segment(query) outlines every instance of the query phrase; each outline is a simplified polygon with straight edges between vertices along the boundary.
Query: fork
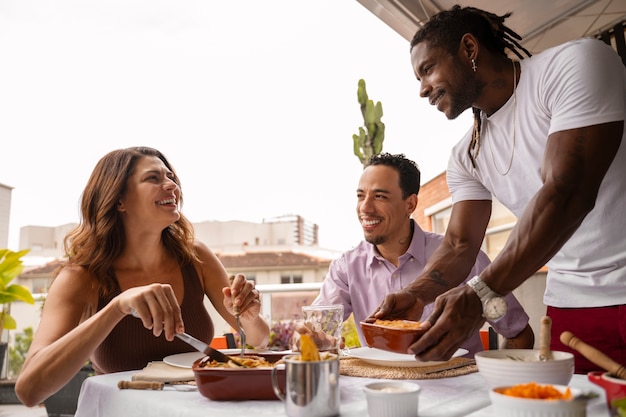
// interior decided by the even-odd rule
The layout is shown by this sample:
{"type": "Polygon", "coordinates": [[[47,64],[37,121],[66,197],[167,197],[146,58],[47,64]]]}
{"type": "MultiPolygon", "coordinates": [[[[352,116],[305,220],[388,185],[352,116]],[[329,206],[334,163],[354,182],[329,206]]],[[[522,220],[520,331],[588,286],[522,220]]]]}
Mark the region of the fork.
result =
{"type": "MultiPolygon", "coordinates": [[[[240,306],[234,304],[234,299],[233,301],[233,309],[235,317],[236,317],[239,334],[240,335],[241,349],[240,357],[244,357],[245,348],[246,346],[246,336],[244,331],[241,325],[240,318],[240,306]]],[[[231,287],[235,277],[235,276],[230,274],[229,280],[231,287]]]]}

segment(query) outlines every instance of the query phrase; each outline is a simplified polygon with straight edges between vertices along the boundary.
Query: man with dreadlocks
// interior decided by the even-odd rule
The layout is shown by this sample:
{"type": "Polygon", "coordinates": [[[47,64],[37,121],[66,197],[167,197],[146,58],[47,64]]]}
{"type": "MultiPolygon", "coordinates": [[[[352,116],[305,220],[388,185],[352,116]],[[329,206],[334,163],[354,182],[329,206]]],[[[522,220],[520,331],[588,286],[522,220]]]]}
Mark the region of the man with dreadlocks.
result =
{"type": "MultiPolygon", "coordinates": [[[[411,43],[411,63],[420,85],[420,95],[452,120],[471,107],[475,116],[474,126],[453,149],[446,172],[453,204],[445,239],[420,276],[403,290],[388,295],[370,318],[419,318],[424,305],[436,300],[436,307],[423,326],[429,330],[410,348],[420,360],[448,359],[460,344],[487,319],[498,320],[507,310],[500,296],[510,293],[545,264],[548,268],[544,302],[552,322],[551,349],[572,352],[558,340],[561,333],[568,330],[622,364],[626,364],[626,168],[626,146],[623,142],[626,94],[626,70],[615,51],[597,39],[577,39],[532,56],[518,44],[521,38],[504,24],[510,13],[500,16],[474,8],[457,6],[433,16],[415,35],[411,43]],[[518,220],[501,252],[486,269],[463,286],[455,288],[466,277],[482,244],[491,213],[493,195],[516,215],[518,220]],[[517,58],[509,58],[507,49],[517,58]]],[[[576,373],[585,373],[599,368],[575,352],[576,373]]]]}

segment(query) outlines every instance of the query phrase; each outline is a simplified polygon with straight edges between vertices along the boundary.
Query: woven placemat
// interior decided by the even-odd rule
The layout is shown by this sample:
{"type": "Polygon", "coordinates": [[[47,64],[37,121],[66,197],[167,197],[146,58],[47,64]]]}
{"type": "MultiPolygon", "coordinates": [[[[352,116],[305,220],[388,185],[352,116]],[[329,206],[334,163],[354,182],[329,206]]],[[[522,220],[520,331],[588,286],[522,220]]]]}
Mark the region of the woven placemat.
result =
{"type": "Polygon", "coordinates": [[[340,361],[340,374],[348,376],[389,379],[436,379],[453,377],[473,373],[479,371],[473,360],[466,358],[454,358],[444,363],[430,366],[418,367],[393,367],[376,365],[368,363],[358,358],[343,357],[340,361]],[[461,365],[466,362],[467,365],[452,369],[444,369],[454,365],[461,365]]]}

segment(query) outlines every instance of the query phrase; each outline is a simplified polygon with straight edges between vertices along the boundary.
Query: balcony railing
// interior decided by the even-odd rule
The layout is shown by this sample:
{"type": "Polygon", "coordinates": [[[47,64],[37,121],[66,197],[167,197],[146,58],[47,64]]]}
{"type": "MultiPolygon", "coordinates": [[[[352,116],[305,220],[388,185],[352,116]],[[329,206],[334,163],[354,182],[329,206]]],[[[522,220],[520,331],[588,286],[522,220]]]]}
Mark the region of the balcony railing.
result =
{"type": "Polygon", "coordinates": [[[273,296],[283,295],[309,293],[308,299],[312,301],[319,292],[322,282],[316,282],[314,283],[282,284],[262,284],[256,285],[256,289],[259,291],[262,305],[262,315],[271,323],[276,320],[288,319],[299,313],[300,304],[296,303],[290,306],[284,306],[287,308],[282,310],[272,303],[275,302],[282,304],[286,304],[285,299],[281,299],[273,296]]]}

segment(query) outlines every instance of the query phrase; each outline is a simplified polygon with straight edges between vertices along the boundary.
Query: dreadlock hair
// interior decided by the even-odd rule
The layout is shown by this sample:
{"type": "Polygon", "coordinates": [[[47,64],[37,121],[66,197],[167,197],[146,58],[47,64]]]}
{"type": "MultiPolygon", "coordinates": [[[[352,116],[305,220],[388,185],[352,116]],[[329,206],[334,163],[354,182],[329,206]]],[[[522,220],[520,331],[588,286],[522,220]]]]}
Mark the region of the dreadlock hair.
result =
{"type": "MultiPolygon", "coordinates": [[[[506,26],[504,22],[512,13],[507,13],[501,16],[472,7],[463,7],[456,5],[450,9],[440,12],[430,18],[415,34],[410,44],[411,49],[416,45],[422,42],[428,42],[430,48],[437,47],[443,49],[452,55],[457,53],[463,35],[470,33],[476,37],[483,47],[493,53],[507,57],[506,48],[520,59],[524,59],[523,52],[530,58],[530,52],[520,45],[521,36],[506,26]]],[[[480,150],[480,138],[481,126],[480,109],[473,107],[474,123],[472,135],[468,149],[468,154],[474,168],[476,168],[475,160],[480,150]]]]}

